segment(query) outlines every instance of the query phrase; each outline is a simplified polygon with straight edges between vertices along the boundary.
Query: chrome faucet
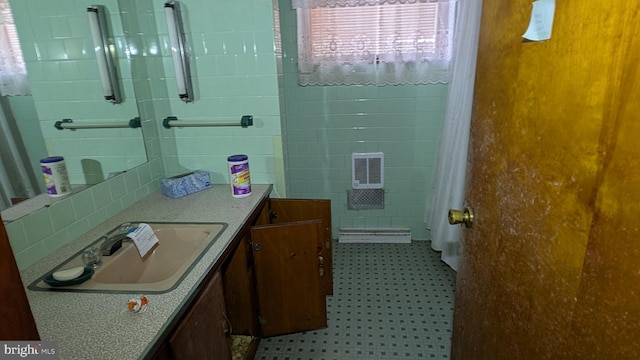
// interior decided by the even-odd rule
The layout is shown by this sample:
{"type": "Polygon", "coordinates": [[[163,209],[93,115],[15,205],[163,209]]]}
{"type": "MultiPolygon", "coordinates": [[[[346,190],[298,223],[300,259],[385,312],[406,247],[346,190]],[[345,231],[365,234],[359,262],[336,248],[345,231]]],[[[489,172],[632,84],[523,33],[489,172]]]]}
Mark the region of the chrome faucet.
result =
{"type": "Polygon", "coordinates": [[[132,240],[126,236],[133,227],[132,223],[123,223],[119,228],[111,233],[101,236],[105,239],[100,246],[100,251],[103,256],[111,256],[118,250],[122,247],[122,243],[126,241],[130,241],[132,240]]]}
{"type": "Polygon", "coordinates": [[[124,234],[119,234],[111,237],[103,236],[104,240],[100,247],[101,253],[104,256],[110,256],[122,247],[123,241],[127,241],[128,237],[124,234]]]}

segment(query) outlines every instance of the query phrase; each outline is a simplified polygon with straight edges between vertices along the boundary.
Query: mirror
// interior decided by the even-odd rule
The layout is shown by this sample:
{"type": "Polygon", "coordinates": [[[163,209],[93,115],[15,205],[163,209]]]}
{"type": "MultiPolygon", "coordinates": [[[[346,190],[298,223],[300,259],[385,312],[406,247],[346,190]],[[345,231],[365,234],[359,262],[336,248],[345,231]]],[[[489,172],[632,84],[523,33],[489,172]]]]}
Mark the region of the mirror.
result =
{"type": "MultiPolygon", "coordinates": [[[[45,0],[13,1],[11,5],[28,73],[28,79],[32,95],[5,97],[4,105],[9,107],[17,123],[16,127],[23,139],[16,139],[22,146],[29,160],[25,167],[31,169],[36,178],[34,186],[41,193],[45,188],[39,160],[48,156],[63,156],[71,184],[74,192],[100,182],[147,161],[141,128],[115,128],[60,130],[54,127],[55,123],[64,119],[71,119],[74,125],[105,123],[127,124],[138,115],[131,71],[131,64],[117,0],[102,0],[98,2],[107,9],[113,48],[117,55],[117,66],[123,100],[119,105],[105,101],[87,16],[87,8],[96,3],[92,1],[56,2],[45,0]]],[[[31,199],[17,205],[28,208],[31,199]]]]}

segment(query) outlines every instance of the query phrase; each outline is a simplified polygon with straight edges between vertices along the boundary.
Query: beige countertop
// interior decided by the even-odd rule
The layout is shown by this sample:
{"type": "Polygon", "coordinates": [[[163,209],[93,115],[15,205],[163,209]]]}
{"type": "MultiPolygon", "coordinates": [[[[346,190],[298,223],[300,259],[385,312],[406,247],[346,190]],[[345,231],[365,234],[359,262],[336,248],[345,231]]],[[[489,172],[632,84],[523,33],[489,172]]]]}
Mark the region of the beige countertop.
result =
{"type": "Polygon", "coordinates": [[[130,207],[21,272],[23,282],[41,339],[59,342],[58,351],[61,359],[116,359],[121,360],[143,358],[153,346],[158,338],[180,311],[198,285],[220,257],[261,200],[268,196],[272,189],[271,185],[252,185],[252,195],[242,199],[233,198],[228,185],[214,185],[209,189],[177,199],[166,198],[158,191],[137,202],[130,207]],[[161,294],[148,294],[149,306],[145,312],[135,313],[126,310],[126,303],[136,294],[100,293],[82,293],[51,291],[32,291],[25,288],[32,282],[121,223],[130,221],[169,222],[223,222],[228,224],[227,228],[194,266],[174,290],[161,294]]]}

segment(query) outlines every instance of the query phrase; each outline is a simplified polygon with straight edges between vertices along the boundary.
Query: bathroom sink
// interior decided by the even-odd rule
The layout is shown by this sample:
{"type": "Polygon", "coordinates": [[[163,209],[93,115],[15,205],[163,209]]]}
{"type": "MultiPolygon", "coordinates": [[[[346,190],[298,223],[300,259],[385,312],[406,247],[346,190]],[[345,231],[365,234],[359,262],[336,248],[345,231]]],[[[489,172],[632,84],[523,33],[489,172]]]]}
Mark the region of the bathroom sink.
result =
{"type": "MultiPolygon", "coordinates": [[[[124,241],[121,247],[114,251],[112,255],[102,257],[102,264],[95,269],[93,275],[87,280],[81,283],[68,286],[50,286],[45,281],[52,273],[62,270],[84,265],[82,258],[83,251],[79,252],[37,280],[28,287],[32,290],[49,290],[91,292],[113,292],[160,293],[169,291],[176,287],[193,266],[226,228],[227,224],[223,223],[159,223],[145,222],[151,226],[158,239],[158,245],[142,259],[133,241],[124,241]]],[[[91,244],[99,249],[120,226],[91,244]]]]}

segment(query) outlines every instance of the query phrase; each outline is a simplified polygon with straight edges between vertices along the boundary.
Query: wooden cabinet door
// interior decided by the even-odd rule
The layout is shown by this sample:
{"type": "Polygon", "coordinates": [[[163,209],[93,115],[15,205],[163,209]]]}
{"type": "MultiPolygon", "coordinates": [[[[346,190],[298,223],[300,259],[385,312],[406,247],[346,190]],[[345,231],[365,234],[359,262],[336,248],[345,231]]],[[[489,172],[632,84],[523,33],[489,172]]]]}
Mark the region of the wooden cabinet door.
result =
{"type": "Polygon", "coordinates": [[[318,248],[324,240],[324,225],[321,219],[308,221],[273,225],[256,226],[251,229],[255,267],[257,292],[259,304],[259,311],[262,333],[266,337],[327,327],[325,294],[319,274],[320,268],[318,248]]]}
{"type": "Polygon", "coordinates": [[[222,280],[219,272],[217,271],[199,295],[192,307],[187,313],[169,341],[169,347],[173,358],[179,360],[206,359],[223,360],[232,358],[229,340],[227,336],[227,328],[222,280]]]}
{"type": "Polygon", "coordinates": [[[255,281],[253,260],[250,247],[251,240],[249,231],[248,230],[241,235],[241,239],[229,260],[223,266],[224,295],[225,295],[227,315],[232,327],[234,335],[241,335],[260,336],[260,326],[257,316],[257,300],[255,292],[255,281]]]}
{"type": "Polygon", "coordinates": [[[332,235],[331,212],[331,204],[330,200],[318,199],[270,199],[269,204],[272,224],[279,224],[317,219],[322,220],[323,229],[324,233],[322,239],[319,250],[322,257],[321,263],[323,287],[326,295],[333,295],[332,235]]]}

